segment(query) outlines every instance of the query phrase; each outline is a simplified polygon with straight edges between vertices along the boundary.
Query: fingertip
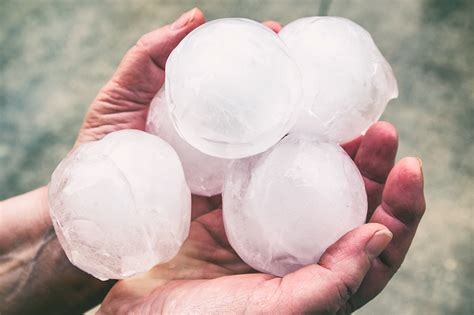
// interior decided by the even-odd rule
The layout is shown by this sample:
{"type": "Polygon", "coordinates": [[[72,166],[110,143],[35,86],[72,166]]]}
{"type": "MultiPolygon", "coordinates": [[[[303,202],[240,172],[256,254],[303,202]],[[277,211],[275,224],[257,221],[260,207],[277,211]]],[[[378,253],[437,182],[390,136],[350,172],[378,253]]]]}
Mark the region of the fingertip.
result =
{"type": "Polygon", "coordinates": [[[385,228],[374,233],[374,234],[366,244],[365,251],[370,261],[372,261],[382,253],[387,247],[393,238],[393,233],[389,229],[385,228]]]}
{"type": "Polygon", "coordinates": [[[191,26],[196,23],[199,24],[197,25],[202,24],[202,23],[204,19],[204,16],[201,10],[196,7],[184,13],[177,19],[171,24],[169,25],[169,29],[173,31],[179,31],[185,28],[193,27],[191,26]]]}
{"type": "Polygon", "coordinates": [[[367,134],[368,132],[383,133],[388,135],[386,136],[391,136],[391,138],[394,138],[398,140],[398,136],[396,128],[390,122],[384,121],[379,121],[375,123],[368,129],[367,134]]]}
{"type": "Polygon", "coordinates": [[[389,156],[395,158],[396,152],[398,148],[398,134],[396,129],[391,123],[383,121],[379,121],[371,126],[367,131],[364,137],[364,144],[372,146],[372,149],[378,150],[379,152],[383,151],[384,155],[389,156]]]}
{"type": "Polygon", "coordinates": [[[329,269],[334,269],[335,264],[351,257],[357,256],[365,252],[366,245],[375,234],[380,231],[388,231],[388,228],[382,224],[378,223],[366,223],[350,231],[343,236],[335,243],[328,248],[322,256],[319,264],[329,269]]]}
{"type": "Polygon", "coordinates": [[[399,184],[405,186],[411,190],[415,190],[420,191],[423,189],[424,182],[423,178],[422,169],[421,159],[413,157],[405,157],[400,160],[397,164],[394,169],[398,175],[399,184]]]}
{"type": "Polygon", "coordinates": [[[276,33],[279,33],[282,28],[282,25],[278,22],[270,20],[262,22],[262,24],[263,24],[271,29],[276,33]]]}
{"type": "Polygon", "coordinates": [[[194,7],[196,8],[193,8],[194,14],[194,18],[191,24],[191,27],[193,27],[193,29],[198,26],[205,23],[206,21],[206,19],[204,14],[198,7],[194,7]]]}
{"type": "Polygon", "coordinates": [[[420,160],[414,157],[406,157],[398,162],[390,173],[387,182],[382,201],[382,206],[398,218],[405,224],[418,223],[425,211],[426,206],[424,196],[424,182],[420,160]]]}
{"type": "Polygon", "coordinates": [[[167,59],[171,52],[179,43],[184,37],[199,26],[206,22],[203,12],[198,8],[194,8],[184,13],[171,24],[152,31],[142,36],[138,41],[136,46],[145,48],[151,58],[160,68],[164,69],[167,59]]]}
{"type": "Polygon", "coordinates": [[[390,123],[381,121],[376,123],[370,127],[364,136],[358,150],[355,158],[355,162],[358,166],[364,176],[377,183],[384,183],[386,180],[388,175],[394,164],[398,148],[398,135],[394,126],[390,123]]]}

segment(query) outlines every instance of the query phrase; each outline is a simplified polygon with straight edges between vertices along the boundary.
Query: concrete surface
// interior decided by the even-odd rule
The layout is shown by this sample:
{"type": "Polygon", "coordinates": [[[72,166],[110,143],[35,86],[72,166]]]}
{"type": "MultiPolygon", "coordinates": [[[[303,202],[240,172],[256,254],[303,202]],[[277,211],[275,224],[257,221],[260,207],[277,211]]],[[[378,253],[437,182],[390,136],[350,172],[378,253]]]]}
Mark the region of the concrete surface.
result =
{"type": "Polygon", "coordinates": [[[125,52],[141,34],[171,21],[183,11],[198,5],[210,19],[233,16],[249,17],[257,20],[274,19],[286,23],[303,16],[316,15],[321,11],[353,19],[371,32],[376,42],[395,70],[399,82],[400,98],[390,104],[383,117],[398,128],[400,136],[399,157],[413,155],[423,158],[426,184],[427,212],[405,263],[384,292],[357,314],[473,314],[474,282],[473,238],[474,170],[474,78],[472,66],[474,59],[474,1],[427,0],[333,1],[291,1],[223,0],[191,1],[153,0],[118,1],[0,0],[0,199],[12,196],[45,184],[55,166],[71,147],[89,102],[110,76],[125,52]]]}

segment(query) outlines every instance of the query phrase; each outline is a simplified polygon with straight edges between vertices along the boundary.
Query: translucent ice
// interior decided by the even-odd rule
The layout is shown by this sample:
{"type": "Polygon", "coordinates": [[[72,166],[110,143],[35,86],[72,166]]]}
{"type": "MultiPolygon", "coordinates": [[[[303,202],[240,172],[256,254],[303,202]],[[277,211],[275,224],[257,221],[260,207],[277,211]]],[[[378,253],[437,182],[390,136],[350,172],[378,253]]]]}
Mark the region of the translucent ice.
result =
{"type": "Polygon", "coordinates": [[[226,234],[232,246],[242,259],[252,267],[262,272],[282,276],[309,264],[318,262],[323,252],[344,234],[365,222],[367,210],[367,199],[362,177],[352,160],[337,144],[327,143],[319,143],[313,140],[294,137],[290,135],[271,149],[261,155],[235,161],[231,166],[223,191],[223,214],[226,234]]]}
{"type": "Polygon", "coordinates": [[[168,261],[176,254],[188,234],[190,223],[190,192],[186,184],[182,168],[178,157],[174,151],[166,142],[155,136],[136,130],[125,130],[108,134],[103,140],[83,144],[62,161],[53,173],[49,188],[50,212],[56,233],[67,256],[74,265],[100,279],[118,279],[147,271],[156,264],[168,261]]]}
{"type": "Polygon", "coordinates": [[[259,23],[250,20],[230,18],[209,22],[193,31],[174,49],[166,64],[166,95],[172,120],[181,136],[199,150],[209,155],[225,158],[241,158],[262,152],[278,142],[289,130],[296,120],[299,113],[301,93],[301,76],[297,66],[289,56],[286,46],[273,31],[259,23]]]}
{"type": "Polygon", "coordinates": [[[180,158],[184,171],[187,183],[192,193],[204,196],[211,196],[221,193],[228,166],[232,160],[214,157],[208,155],[203,153],[192,146],[179,136],[170,118],[165,96],[164,89],[161,89],[151,103],[146,127],[147,131],[158,136],[166,141],[173,147],[180,158]]]}
{"type": "Polygon", "coordinates": [[[319,136],[321,140],[340,143],[354,138],[367,130],[370,125],[379,119],[389,101],[398,96],[397,82],[390,66],[379,51],[369,33],[359,25],[347,19],[336,17],[310,17],[296,20],[283,28],[279,35],[289,48],[294,59],[299,65],[302,72],[303,84],[303,102],[307,110],[303,112],[296,124],[292,129],[292,133],[308,132],[319,136]]]}

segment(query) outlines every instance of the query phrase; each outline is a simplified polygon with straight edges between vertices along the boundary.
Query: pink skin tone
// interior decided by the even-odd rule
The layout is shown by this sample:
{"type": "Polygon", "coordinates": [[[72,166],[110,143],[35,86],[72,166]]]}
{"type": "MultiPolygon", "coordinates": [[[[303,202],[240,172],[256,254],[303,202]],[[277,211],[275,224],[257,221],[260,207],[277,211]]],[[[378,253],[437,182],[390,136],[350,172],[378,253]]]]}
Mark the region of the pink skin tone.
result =
{"type": "MultiPolygon", "coordinates": [[[[115,283],[108,293],[98,313],[104,314],[143,313],[266,313],[270,312],[289,313],[300,313],[305,312],[346,314],[358,309],[380,293],[401,265],[408,250],[425,209],[421,163],[419,159],[410,157],[404,158],[395,164],[398,138],[395,128],[387,122],[377,122],[366,133],[343,146],[356,163],[364,178],[369,204],[367,223],[345,235],[328,249],[318,264],[307,266],[282,278],[256,272],[243,262],[228,244],[223,225],[220,195],[209,198],[193,196],[192,221],[189,237],[176,257],[166,264],[157,266],[147,273],[115,283]]],[[[165,64],[170,52],[189,32],[205,22],[205,18],[200,10],[194,9],[183,15],[174,23],[142,36],[135,46],[128,51],[113,77],[101,90],[91,105],[77,139],[76,145],[103,138],[107,134],[117,130],[130,128],[144,130],[149,104],[164,82],[165,64]]],[[[110,284],[101,284],[76,271],[78,279],[82,277],[81,283],[91,283],[97,295],[107,289],[110,284]]],[[[277,33],[282,26],[273,21],[263,22],[277,33]]],[[[9,206],[0,204],[2,211],[14,206],[11,198],[9,206]]],[[[40,223],[50,227],[49,219],[41,218],[40,223]]]]}

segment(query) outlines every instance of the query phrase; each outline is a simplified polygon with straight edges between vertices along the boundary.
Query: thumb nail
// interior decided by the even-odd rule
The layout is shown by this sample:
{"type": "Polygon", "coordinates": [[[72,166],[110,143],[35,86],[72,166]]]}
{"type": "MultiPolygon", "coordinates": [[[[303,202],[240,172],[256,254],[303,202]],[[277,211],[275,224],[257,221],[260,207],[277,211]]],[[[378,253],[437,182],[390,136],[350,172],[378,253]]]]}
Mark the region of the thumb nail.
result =
{"type": "Polygon", "coordinates": [[[195,8],[181,15],[171,26],[171,30],[178,30],[184,27],[190,23],[194,20],[195,14],[197,9],[195,8]]]}
{"type": "Polygon", "coordinates": [[[423,177],[423,164],[421,159],[419,158],[417,158],[419,164],[420,170],[420,171],[423,177]]]}
{"type": "Polygon", "coordinates": [[[368,242],[366,246],[365,250],[370,260],[372,260],[379,256],[385,249],[388,245],[393,237],[393,234],[387,229],[382,229],[384,230],[377,231],[368,242]]]}
{"type": "Polygon", "coordinates": [[[421,159],[422,158],[417,157],[417,158],[420,168],[422,168],[423,163],[421,159]]]}

